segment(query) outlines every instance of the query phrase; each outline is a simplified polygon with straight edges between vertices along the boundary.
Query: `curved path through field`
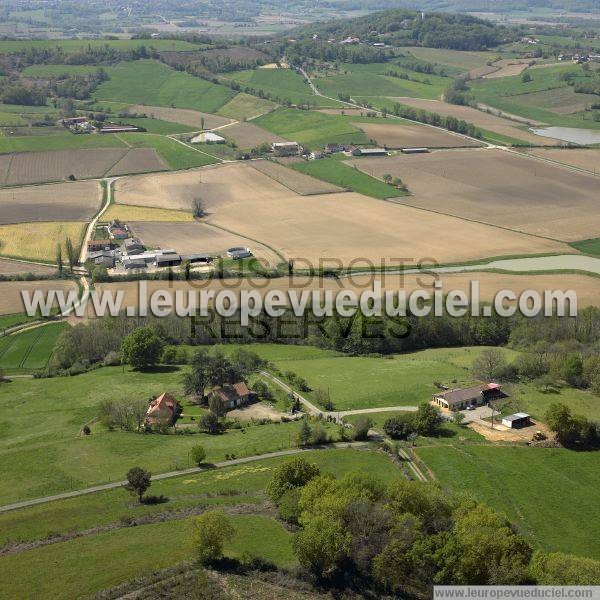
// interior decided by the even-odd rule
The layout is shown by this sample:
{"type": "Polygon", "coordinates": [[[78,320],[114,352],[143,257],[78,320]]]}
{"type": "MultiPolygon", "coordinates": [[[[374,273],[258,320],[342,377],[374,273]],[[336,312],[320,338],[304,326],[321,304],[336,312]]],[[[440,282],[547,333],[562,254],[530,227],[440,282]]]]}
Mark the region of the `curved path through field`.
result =
{"type": "Polygon", "coordinates": [[[361,409],[350,410],[346,411],[326,411],[319,408],[293,389],[293,388],[277,377],[266,371],[260,371],[259,374],[268,379],[277,385],[287,393],[291,394],[306,408],[308,412],[316,416],[329,417],[339,423],[343,417],[353,415],[401,411],[413,412],[417,411],[418,406],[397,406],[361,409]]]}
{"type": "MultiPolygon", "coordinates": [[[[303,448],[295,448],[224,461],[204,466],[167,472],[152,476],[152,481],[156,481],[205,472],[223,468],[271,458],[289,456],[313,451],[333,449],[356,448],[366,447],[367,442],[340,442],[327,445],[303,448]]],[[[123,487],[128,481],[119,481],[86,488],[33,499],[0,506],[0,513],[8,512],[16,509],[25,508],[41,504],[90,494],[123,487]]]]}

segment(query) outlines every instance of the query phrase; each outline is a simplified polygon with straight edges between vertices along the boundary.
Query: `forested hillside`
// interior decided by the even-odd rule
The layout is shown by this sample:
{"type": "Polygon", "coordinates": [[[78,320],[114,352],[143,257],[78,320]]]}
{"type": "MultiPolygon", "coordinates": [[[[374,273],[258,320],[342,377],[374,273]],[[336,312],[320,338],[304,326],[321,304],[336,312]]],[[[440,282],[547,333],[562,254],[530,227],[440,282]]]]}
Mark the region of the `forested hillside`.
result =
{"type": "Polygon", "coordinates": [[[312,39],[315,34],[326,39],[333,37],[340,40],[350,37],[356,37],[363,41],[396,45],[419,45],[428,47],[445,48],[460,50],[484,50],[511,40],[517,35],[515,30],[511,30],[471,16],[439,13],[424,13],[401,9],[393,9],[352,19],[341,20],[328,23],[304,26],[290,32],[295,38],[309,37],[312,39]]]}

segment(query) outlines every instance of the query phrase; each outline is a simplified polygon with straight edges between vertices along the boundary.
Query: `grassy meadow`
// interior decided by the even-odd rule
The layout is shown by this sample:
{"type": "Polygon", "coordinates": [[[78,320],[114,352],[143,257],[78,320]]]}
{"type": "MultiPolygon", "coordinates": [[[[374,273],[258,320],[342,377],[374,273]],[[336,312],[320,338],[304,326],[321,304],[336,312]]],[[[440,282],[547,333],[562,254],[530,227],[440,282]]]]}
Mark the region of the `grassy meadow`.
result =
{"type": "Polygon", "coordinates": [[[596,452],[577,452],[561,449],[549,449],[484,445],[436,446],[419,448],[416,453],[431,469],[443,486],[465,492],[505,513],[536,546],[549,550],[600,558],[600,521],[589,517],[595,512],[600,500],[600,454],[596,452]]]}
{"type": "Polygon", "coordinates": [[[407,193],[383,182],[355,168],[333,159],[323,159],[294,163],[289,165],[296,170],[319,179],[329,182],[352,191],[379,199],[384,199],[406,195],[407,193]]]}
{"type": "Polygon", "coordinates": [[[284,103],[288,101],[294,104],[305,104],[310,103],[314,106],[326,107],[339,105],[338,101],[322,98],[314,95],[309,85],[299,73],[290,69],[257,69],[251,70],[238,71],[224,75],[223,78],[239,83],[243,89],[252,88],[257,92],[261,89],[264,93],[269,93],[274,101],[284,103]]]}
{"type": "Polygon", "coordinates": [[[110,79],[98,86],[93,95],[97,101],[113,101],[134,104],[144,104],[150,106],[161,106],[193,109],[205,112],[214,112],[235,96],[236,92],[224,86],[215,84],[182,72],[176,71],[160,62],[149,60],[142,60],[133,62],[124,62],[106,69],[110,79]]]}
{"type": "MultiPolygon", "coordinates": [[[[119,367],[105,367],[70,378],[16,380],[0,387],[0,405],[3,409],[1,451],[10,458],[4,469],[5,485],[0,493],[0,503],[22,498],[36,497],[122,479],[125,470],[136,463],[157,473],[191,466],[189,452],[192,446],[200,443],[206,447],[209,462],[223,461],[227,455],[246,456],[295,447],[299,423],[267,424],[229,430],[221,435],[196,434],[144,435],[120,431],[108,431],[95,421],[101,400],[117,398],[147,398],[168,391],[183,401],[184,411],[191,406],[182,398],[181,369],[174,367],[146,373],[123,370],[119,367]],[[85,423],[91,423],[92,435],[82,437],[78,434],[85,423]]],[[[333,427],[330,433],[335,438],[338,431],[333,427]]]]}
{"type": "Polygon", "coordinates": [[[120,140],[129,147],[138,148],[154,148],[160,154],[167,164],[173,170],[177,170],[186,169],[208,165],[219,161],[205,153],[199,151],[190,146],[164,136],[148,133],[125,133],[119,135],[120,140]]]}
{"type": "Polygon", "coordinates": [[[581,252],[597,256],[600,256],[600,238],[591,238],[593,239],[584,240],[577,242],[572,242],[570,245],[581,252]]]}
{"type": "Polygon", "coordinates": [[[476,101],[525,118],[556,126],[575,127],[596,129],[600,128],[600,122],[594,121],[591,112],[583,112],[578,106],[585,103],[589,95],[575,93],[573,89],[562,77],[566,74],[571,74],[575,83],[584,83],[588,78],[580,65],[570,64],[536,69],[529,69],[525,72],[531,76],[531,81],[523,82],[521,75],[508,77],[474,80],[468,84],[476,101]]]}
{"type": "Polygon", "coordinates": [[[120,51],[125,51],[142,47],[151,48],[161,51],[188,51],[201,49],[202,45],[180,40],[154,39],[129,39],[117,40],[91,39],[31,40],[0,40],[0,54],[8,54],[17,53],[27,49],[34,48],[38,50],[60,48],[69,53],[80,51],[89,47],[96,48],[110,47],[120,51]]]}
{"type": "Polygon", "coordinates": [[[55,323],[32,329],[13,335],[0,337],[0,370],[7,373],[40,370],[46,367],[55,347],[56,341],[61,331],[68,326],[64,323],[55,323]]]}
{"type": "Polygon", "coordinates": [[[218,110],[216,114],[225,117],[237,120],[242,120],[258,116],[276,108],[278,105],[268,100],[259,98],[245,93],[239,93],[218,110]]]}
{"type": "Polygon", "coordinates": [[[368,144],[369,140],[365,133],[356,127],[349,118],[337,115],[328,115],[324,113],[287,108],[282,108],[255,119],[253,123],[275,134],[291,140],[297,141],[304,146],[313,149],[321,148],[328,143],[361,144],[368,144]]]}
{"type": "Polygon", "coordinates": [[[432,99],[438,99],[451,82],[451,78],[430,74],[415,73],[391,61],[384,63],[352,64],[344,64],[342,73],[314,78],[314,82],[318,89],[325,95],[336,98],[338,94],[349,95],[353,98],[360,99],[365,96],[399,97],[403,96],[432,99]],[[384,74],[391,71],[408,76],[410,80],[384,74]]]}
{"type": "MultiPolygon", "coordinates": [[[[38,548],[10,556],[0,557],[0,595],[8,597],[22,597],[25,584],[29,585],[31,578],[25,575],[29,569],[35,570],[36,588],[54,596],[69,598],[84,592],[88,594],[162,567],[167,567],[193,557],[189,536],[188,519],[182,518],[174,521],[99,532],[93,535],[38,548]],[[53,575],[56,566],[71,573],[65,590],[53,575]],[[93,568],[96,560],[108,567],[104,569],[93,568]],[[161,560],[157,562],[156,547],[161,547],[161,560]]],[[[105,528],[115,523],[122,525],[132,519],[180,510],[202,507],[220,507],[227,510],[241,504],[249,506],[263,501],[265,488],[272,475],[273,468],[288,458],[281,457],[160,481],[152,484],[151,493],[169,497],[167,504],[139,505],[125,490],[117,489],[36,506],[0,515],[0,543],[37,540],[61,533],[85,531],[94,527],[105,528]]],[[[235,530],[234,538],[226,544],[225,555],[239,559],[246,553],[287,568],[296,564],[291,549],[291,537],[277,521],[259,514],[245,514],[232,517],[235,530]]],[[[402,475],[384,454],[366,450],[333,450],[308,452],[305,457],[325,471],[339,476],[351,471],[368,471],[391,483],[402,475]]]]}

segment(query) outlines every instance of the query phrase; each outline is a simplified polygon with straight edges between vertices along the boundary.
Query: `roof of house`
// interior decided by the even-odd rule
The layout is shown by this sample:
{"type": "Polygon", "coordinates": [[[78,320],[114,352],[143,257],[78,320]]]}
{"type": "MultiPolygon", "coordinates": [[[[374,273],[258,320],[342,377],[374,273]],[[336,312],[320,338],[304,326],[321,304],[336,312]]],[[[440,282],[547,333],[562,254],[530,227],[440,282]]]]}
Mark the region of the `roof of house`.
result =
{"type": "Polygon", "coordinates": [[[387,154],[387,150],[383,148],[358,148],[355,150],[360,151],[361,154],[383,154],[383,153],[387,154]]]}
{"type": "Polygon", "coordinates": [[[506,416],[502,418],[502,420],[511,422],[523,419],[529,419],[530,415],[526,413],[519,412],[512,415],[506,416]]]}
{"type": "Polygon", "coordinates": [[[248,388],[246,383],[242,381],[231,385],[228,384],[214,390],[214,392],[222,401],[228,402],[248,395],[252,393],[248,388]]]}
{"type": "Polygon", "coordinates": [[[110,239],[93,239],[95,240],[90,240],[87,245],[90,246],[105,245],[109,245],[112,243],[110,239]]]}
{"type": "Polygon", "coordinates": [[[140,239],[136,237],[126,239],[123,244],[127,247],[134,246],[138,246],[143,247],[143,245],[140,239]]]}
{"type": "Polygon", "coordinates": [[[299,146],[298,142],[294,141],[288,141],[284,142],[273,142],[271,147],[275,148],[294,147],[299,146]]]}
{"type": "Polygon", "coordinates": [[[436,394],[434,396],[445,400],[450,405],[462,403],[479,398],[483,390],[486,389],[486,385],[478,385],[467,388],[450,390],[436,394]]]}
{"type": "Polygon", "coordinates": [[[167,393],[163,393],[153,400],[150,403],[149,407],[147,411],[147,415],[150,416],[160,413],[166,410],[174,412],[176,403],[175,399],[171,395],[167,393]]]}

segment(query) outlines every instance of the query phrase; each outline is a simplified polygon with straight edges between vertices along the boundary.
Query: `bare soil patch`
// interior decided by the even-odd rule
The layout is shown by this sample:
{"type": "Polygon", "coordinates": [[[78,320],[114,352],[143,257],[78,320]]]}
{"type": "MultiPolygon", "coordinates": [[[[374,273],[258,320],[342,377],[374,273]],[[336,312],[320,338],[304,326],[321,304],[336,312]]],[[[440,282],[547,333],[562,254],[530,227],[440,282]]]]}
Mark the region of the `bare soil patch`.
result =
{"type": "Polygon", "coordinates": [[[59,221],[88,221],[100,207],[100,185],[94,181],[80,182],[64,183],[0,190],[0,224],[6,224],[26,222],[59,221]]]}
{"type": "Polygon", "coordinates": [[[538,157],[547,159],[574,166],[583,169],[588,170],[596,174],[600,174],[600,149],[531,149],[527,153],[538,157]]]}
{"type": "Polygon", "coordinates": [[[274,266],[281,261],[273,252],[263,245],[243,237],[198,221],[191,222],[130,222],[131,227],[136,236],[140,238],[146,246],[167,249],[175,249],[179,254],[206,253],[217,256],[223,256],[228,248],[239,246],[250,247],[254,255],[269,265],[274,266]]]}
{"type": "Polygon", "coordinates": [[[421,147],[439,148],[472,147],[482,146],[481,143],[436,128],[416,125],[394,125],[392,120],[390,125],[375,123],[361,123],[356,125],[378,144],[393,149],[398,148],[421,147]]]}
{"type": "Polygon", "coordinates": [[[45,293],[49,290],[62,290],[66,293],[70,290],[77,289],[76,282],[69,280],[46,280],[42,281],[12,281],[0,282],[0,314],[10,314],[24,312],[25,308],[20,291],[26,291],[31,294],[36,290],[41,290],[45,293]]]}
{"type": "Polygon", "coordinates": [[[265,143],[284,142],[286,139],[276,135],[258,126],[248,122],[235,123],[229,126],[222,128],[218,133],[235,142],[238,147],[242,149],[250,149],[261,145],[265,143]]]}
{"type": "Polygon", "coordinates": [[[276,162],[265,160],[261,160],[250,163],[253,168],[280,183],[294,192],[301,195],[308,195],[334,193],[344,191],[343,189],[330,183],[322,181],[294,170],[286,167],[276,162]]]}
{"type": "Polygon", "coordinates": [[[115,197],[117,203],[185,210],[190,211],[195,196],[203,199],[209,212],[214,204],[225,201],[235,201],[239,199],[259,197],[275,200],[283,194],[290,194],[289,190],[269,177],[256,171],[249,163],[210,166],[181,172],[153,174],[123,178],[116,182],[115,197]]]}
{"type": "Polygon", "coordinates": [[[393,98],[402,104],[448,116],[452,116],[474,124],[475,126],[539,146],[565,145],[561,141],[536,135],[519,127],[523,126],[506,118],[499,117],[471,107],[449,104],[441,101],[403,97],[393,98]]]}
{"type": "MultiPolygon", "coordinates": [[[[295,276],[291,278],[265,279],[241,279],[237,281],[216,279],[191,281],[147,281],[147,300],[156,290],[169,290],[172,294],[177,290],[190,291],[213,290],[217,293],[224,289],[233,290],[238,296],[242,290],[258,290],[263,296],[272,290],[295,290],[299,295],[304,290],[332,290],[334,297],[341,289],[354,290],[357,294],[367,289],[373,289],[373,281],[380,281],[383,290],[405,290],[409,293],[417,289],[424,289],[432,292],[436,278],[432,275],[410,275],[383,273],[372,275],[358,275],[341,279],[295,276]]],[[[575,290],[578,295],[578,303],[580,307],[597,305],[597,299],[600,292],[600,279],[586,275],[572,274],[564,274],[540,275],[475,272],[473,273],[456,273],[439,275],[445,293],[452,290],[462,290],[470,297],[471,281],[479,281],[481,301],[486,302],[492,301],[495,294],[502,290],[511,290],[518,294],[529,289],[542,293],[549,289],[575,290]]],[[[137,305],[139,288],[138,281],[112,283],[98,283],[95,288],[101,291],[110,290],[114,293],[121,289],[124,293],[123,305],[137,305]]],[[[88,306],[88,316],[93,317],[92,307],[88,306]]]]}
{"type": "MultiPolygon", "coordinates": [[[[432,257],[443,263],[495,256],[549,252],[568,252],[569,248],[560,243],[505,230],[492,230],[489,226],[439,214],[429,213],[397,203],[380,201],[354,193],[320,194],[309,196],[300,196],[247,164],[237,163],[179,173],[169,173],[130,177],[117,181],[117,202],[168,208],[189,209],[191,199],[197,196],[204,200],[208,215],[206,221],[220,226],[239,235],[268,244],[288,258],[310,261],[314,266],[323,258],[329,264],[349,264],[359,256],[378,261],[383,258],[395,256],[414,257],[432,257]]],[[[360,161],[360,168],[372,161],[360,161]]],[[[467,152],[456,150],[447,154],[467,152]]]]}
{"type": "Polygon", "coordinates": [[[490,441],[517,442],[530,442],[536,431],[540,431],[546,435],[550,440],[554,435],[545,424],[532,421],[532,425],[528,427],[520,429],[511,429],[496,423],[493,429],[489,426],[474,422],[468,424],[469,427],[490,441]]]}
{"type": "Polygon", "coordinates": [[[128,111],[132,113],[142,113],[164,121],[179,123],[185,125],[201,130],[204,119],[204,129],[210,129],[223,126],[233,121],[227,118],[212,114],[189,109],[185,109],[139,105],[130,106],[128,111]]]}
{"type": "Polygon", "coordinates": [[[10,161],[1,185],[21,185],[66,180],[71,174],[78,179],[84,179],[100,177],[127,154],[127,148],[101,148],[97,149],[67,150],[25,153],[17,153],[9,155],[10,161]]]}
{"type": "Polygon", "coordinates": [[[42,276],[51,274],[55,272],[56,268],[50,265],[46,266],[44,265],[30,264],[18,261],[8,259],[0,258],[0,275],[26,274],[31,273],[34,275],[42,275],[42,276]]]}
{"type": "MultiPolygon", "coordinates": [[[[600,223],[600,205],[598,201],[598,182],[594,176],[576,172],[539,161],[531,160],[500,150],[454,150],[418,155],[399,155],[383,158],[348,161],[370,175],[381,177],[385,172],[400,177],[414,195],[396,199],[400,203],[530,234],[550,237],[562,241],[574,241],[596,236],[600,223]]],[[[497,231],[489,233],[494,238],[502,233],[497,231]]]]}
{"type": "Polygon", "coordinates": [[[492,64],[497,69],[494,71],[483,75],[482,77],[487,79],[512,76],[518,75],[527,68],[530,61],[528,60],[503,59],[492,64]]]}
{"type": "Polygon", "coordinates": [[[153,148],[135,148],[128,151],[105,175],[111,176],[169,170],[169,167],[153,148]]]}
{"type": "Polygon", "coordinates": [[[272,421],[281,421],[282,417],[287,415],[276,410],[271,406],[262,402],[258,402],[253,404],[230,411],[226,414],[228,418],[243,421],[250,421],[253,419],[269,419],[272,421]]]}

